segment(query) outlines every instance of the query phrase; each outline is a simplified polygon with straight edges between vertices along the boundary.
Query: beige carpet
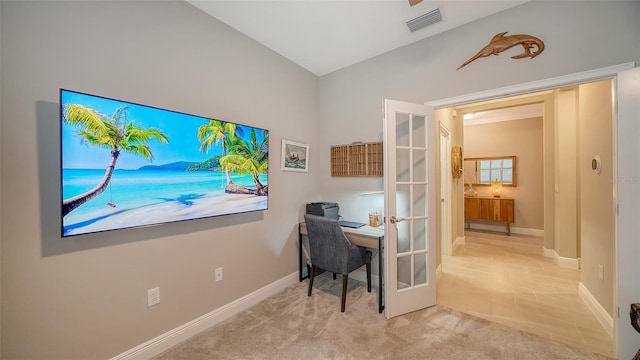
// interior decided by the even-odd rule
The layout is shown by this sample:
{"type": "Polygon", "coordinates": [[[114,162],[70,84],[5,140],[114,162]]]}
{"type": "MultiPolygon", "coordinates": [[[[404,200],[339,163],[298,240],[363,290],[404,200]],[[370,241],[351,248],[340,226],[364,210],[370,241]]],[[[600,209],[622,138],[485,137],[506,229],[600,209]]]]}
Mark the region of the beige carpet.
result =
{"type": "Polygon", "coordinates": [[[331,275],[325,273],[316,278],[312,297],[307,297],[307,281],[296,284],[251,308],[227,320],[156,356],[154,360],[181,359],[367,359],[528,359],[608,359],[602,355],[585,353],[565,345],[553,342],[439,306],[434,307],[387,320],[377,312],[376,289],[367,294],[365,284],[350,279],[345,313],[340,312],[341,279],[332,280],[331,275]]]}

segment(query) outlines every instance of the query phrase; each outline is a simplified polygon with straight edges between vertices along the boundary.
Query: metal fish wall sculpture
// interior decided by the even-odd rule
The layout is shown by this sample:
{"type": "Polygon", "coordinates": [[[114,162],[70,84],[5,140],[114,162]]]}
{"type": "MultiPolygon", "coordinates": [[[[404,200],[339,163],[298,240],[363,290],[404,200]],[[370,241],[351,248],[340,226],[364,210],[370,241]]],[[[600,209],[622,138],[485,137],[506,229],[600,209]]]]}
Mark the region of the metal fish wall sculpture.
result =
{"type": "Polygon", "coordinates": [[[467,65],[473,61],[481,57],[486,57],[492,55],[496,55],[517,45],[522,45],[524,49],[524,53],[510,57],[516,59],[524,58],[526,57],[533,58],[540,54],[545,48],[543,41],[536,37],[529,35],[521,34],[506,36],[507,32],[503,32],[495,35],[491,40],[489,44],[482,49],[474,56],[468,60],[455,70],[458,70],[467,65]]]}

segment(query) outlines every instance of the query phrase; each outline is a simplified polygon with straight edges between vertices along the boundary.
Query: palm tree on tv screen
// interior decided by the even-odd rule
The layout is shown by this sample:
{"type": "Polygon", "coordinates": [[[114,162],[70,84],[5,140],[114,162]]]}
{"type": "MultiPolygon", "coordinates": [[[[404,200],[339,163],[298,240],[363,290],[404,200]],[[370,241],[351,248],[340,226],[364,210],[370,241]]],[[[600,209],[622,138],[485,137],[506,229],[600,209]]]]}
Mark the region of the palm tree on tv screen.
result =
{"type": "Polygon", "coordinates": [[[148,142],[154,138],[163,143],[169,143],[167,136],[158,129],[152,128],[142,128],[135,125],[133,121],[127,121],[126,115],[128,110],[127,105],[117,108],[111,117],[101,114],[90,108],[75,104],[64,105],[64,116],[63,121],[77,128],[77,133],[83,141],[89,144],[109,149],[111,153],[111,158],[102,179],[95,187],[88,191],[63,201],[62,214],[64,216],[83,204],[104,192],[108,185],[114,172],[115,166],[121,151],[141,156],[148,160],[152,160],[153,156],[148,142]]]}
{"type": "Polygon", "coordinates": [[[254,193],[258,195],[268,195],[268,186],[264,186],[259,179],[259,175],[268,172],[268,132],[262,129],[263,139],[259,142],[257,137],[256,130],[252,129],[250,135],[250,140],[248,142],[239,137],[230,142],[229,151],[229,155],[220,158],[220,163],[223,167],[240,175],[247,174],[252,174],[256,190],[252,191],[242,187],[228,187],[227,192],[248,193],[254,193]]]}
{"type": "MultiPolygon", "coordinates": [[[[198,129],[198,139],[201,143],[200,148],[200,152],[207,152],[213,144],[221,144],[221,156],[226,156],[227,152],[228,144],[237,137],[236,133],[241,133],[241,129],[236,126],[235,124],[211,118],[208,124],[202,125],[198,129]]],[[[227,181],[227,187],[233,184],[233,183],[230,177],[229,170],[225,168],[225,172],[227,181]]]]}

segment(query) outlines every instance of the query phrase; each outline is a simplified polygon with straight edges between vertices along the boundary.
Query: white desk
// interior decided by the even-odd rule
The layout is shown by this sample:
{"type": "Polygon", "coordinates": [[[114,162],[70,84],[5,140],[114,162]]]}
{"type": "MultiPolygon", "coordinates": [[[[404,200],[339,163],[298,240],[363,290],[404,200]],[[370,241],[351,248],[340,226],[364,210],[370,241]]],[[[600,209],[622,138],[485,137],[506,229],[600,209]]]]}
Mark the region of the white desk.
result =
{"type": "MultiPolygon", "coordinates": [[[[379,314],[384,310],[383,297],[383,279],[384,275],[383,270],[383,261],[382,257],[384,245],[384,230],[366,225],[365,226],[358,228],[341,227],[347,237],[352,244],[372,249],[378,249],[379,268],[378,305],[379,314]]],[[[299,225],[299,280],[300,282],[307,278],[309,269],[307,265],[307,275],[303,275],[303,236],[308,234],[305,222],[301,222],[299,225]]]]}

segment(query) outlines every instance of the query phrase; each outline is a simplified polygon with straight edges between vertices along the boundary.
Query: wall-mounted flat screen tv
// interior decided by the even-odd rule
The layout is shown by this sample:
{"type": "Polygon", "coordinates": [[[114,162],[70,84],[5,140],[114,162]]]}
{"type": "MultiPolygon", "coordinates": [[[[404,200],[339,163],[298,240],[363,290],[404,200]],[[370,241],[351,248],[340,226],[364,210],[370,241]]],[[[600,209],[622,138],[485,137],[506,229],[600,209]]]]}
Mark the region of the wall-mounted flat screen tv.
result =
{"type": "Polygon", "coordinates": [[[266,210],[268,206],[268,161],[269,139],[268,130],[227,121],[204,117],[67,90],[60,89],[61,153],[61,195],[62,237],[68,236],[248,212],[266,210]]]}

